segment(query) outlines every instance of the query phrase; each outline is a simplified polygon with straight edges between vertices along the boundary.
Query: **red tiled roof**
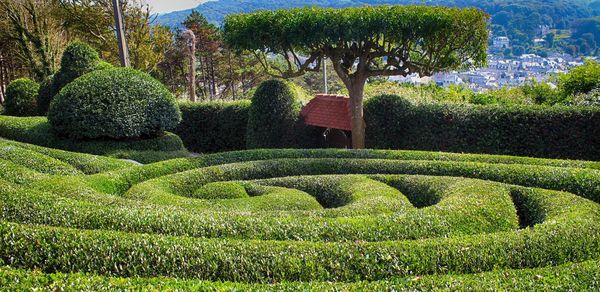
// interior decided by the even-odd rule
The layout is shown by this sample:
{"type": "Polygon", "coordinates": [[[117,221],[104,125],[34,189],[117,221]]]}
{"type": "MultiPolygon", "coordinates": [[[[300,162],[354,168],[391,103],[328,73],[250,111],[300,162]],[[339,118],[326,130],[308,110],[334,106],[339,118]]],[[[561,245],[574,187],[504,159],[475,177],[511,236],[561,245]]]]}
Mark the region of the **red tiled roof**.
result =
{"type": "Polygon", "coordinates": [[[349,97],[337,95],[331,95],[319,94],[314,98],[301,110],[301,115],[304,119],[305,124],[314,126],[339,129],[344,130],[351,130],[351,118],[349,97]]]}

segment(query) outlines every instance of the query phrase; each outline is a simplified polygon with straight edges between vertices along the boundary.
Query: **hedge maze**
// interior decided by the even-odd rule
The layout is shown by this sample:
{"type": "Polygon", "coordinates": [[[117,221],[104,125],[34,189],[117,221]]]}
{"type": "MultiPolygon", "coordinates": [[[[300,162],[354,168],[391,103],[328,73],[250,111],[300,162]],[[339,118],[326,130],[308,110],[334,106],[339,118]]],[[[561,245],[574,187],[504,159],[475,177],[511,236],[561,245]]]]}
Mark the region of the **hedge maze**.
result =
{"type": "Polygon", "coordinates": [[[595,289],[600,288],[600,162],[408,151],[363,150],[256,150],[220,153],[140,165],[110,158],[61,151],[4,140],[0,142],[0,261],[5,267],[0,269],[0,285],[11,288],[74,289],[254,289],[263,290],[302,289],[335,290],[412,289],[595,289]]]}

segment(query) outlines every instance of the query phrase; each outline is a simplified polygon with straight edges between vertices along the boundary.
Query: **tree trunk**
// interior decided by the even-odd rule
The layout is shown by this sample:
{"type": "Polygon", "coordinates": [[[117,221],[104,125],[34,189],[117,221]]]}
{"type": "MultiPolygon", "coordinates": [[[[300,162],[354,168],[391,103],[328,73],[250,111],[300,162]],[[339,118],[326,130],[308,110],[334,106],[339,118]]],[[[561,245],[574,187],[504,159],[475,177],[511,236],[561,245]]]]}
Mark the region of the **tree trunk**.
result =
{"type": "Polygon", "coordinates": [[[365,125],[363,115],[363,100],[364,88],[366,80],[359,79],[354,81],[348,89],[350,97],[350,103],[352,119],[351,118],[352,134],[352,143],[353,149],[365,149],[365,125]]]}
{"type": "Polygon", "coordinates": [[[0,104],[4,104],[4,100],[5,88],[7,82],[5,76],[5,62],[4,58],[2,54],[0,54],[0,104]]]}
{"type": "Polygon", "coordinates": [[[189,74],[188,83],[188,96],[191,102],[197,102],[196,95],[196,70],[195,72],[196,64],[196,39],[194,33],[190,30],[184,31],[184,35],[187,40],[188,44],[189,69],[188,76],[189,74]]]}

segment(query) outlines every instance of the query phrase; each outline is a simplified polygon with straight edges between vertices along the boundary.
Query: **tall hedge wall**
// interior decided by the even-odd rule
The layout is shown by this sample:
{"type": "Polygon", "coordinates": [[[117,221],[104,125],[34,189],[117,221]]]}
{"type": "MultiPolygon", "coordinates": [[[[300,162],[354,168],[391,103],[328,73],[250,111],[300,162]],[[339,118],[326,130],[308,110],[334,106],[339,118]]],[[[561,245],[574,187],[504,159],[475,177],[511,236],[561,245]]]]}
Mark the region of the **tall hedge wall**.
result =
{"type": "Polygon", "coordinates": [[[412,149],[457,152],[504,154],[541,157],[600,160],[600,107],[587,107],[495,106],[486,106],[447,104],[414,104],[401,97],[393,95],[382,95],[368,100],[365,105],[365,118],[367,126],[367,148],[412,149]]]}
{"type": "Polygon", "coordinates": [[[202,103],[180,102],[179,106],[182,113],[182,120],[174,132],[181,137],[188,150],[196,152],[214,152],[245,149],[246,143],[246,131],[250,101],[244,99],[243,101],[227,102],[208,102],[202,103]]]}

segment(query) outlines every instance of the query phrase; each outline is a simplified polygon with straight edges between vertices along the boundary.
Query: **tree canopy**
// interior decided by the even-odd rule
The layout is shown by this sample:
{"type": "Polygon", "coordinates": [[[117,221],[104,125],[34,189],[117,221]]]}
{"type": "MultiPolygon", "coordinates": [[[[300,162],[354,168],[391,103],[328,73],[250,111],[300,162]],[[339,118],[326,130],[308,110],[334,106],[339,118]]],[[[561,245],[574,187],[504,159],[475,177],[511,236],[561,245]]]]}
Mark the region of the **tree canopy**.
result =
{"type": "Polygon", "coordinates": [[[478,10],[419,6],[383,6],[338,9],[313,7],[287,10],[263,11],[247,14],[230,15],[226,18],[224,26],[226,40],[232,47],[248,50],[282,54],[287,60],[292,59],[286,70],[278,72],[287,76],[297,75],[311,69],[310,64],[323,56],[341,60],[345,70],[350,70],[356,61],[367,61],[369,66],[368,75],[403,75],[414,73],[429,75],[436,71],[450,70],[468,66],[478,66],[485,63],[488,33],[487,26],[488,15],[478,10]],[[387,61],[377,64],[376,59],[382,58],[387,61]],[[304,60],[301,55],[309,56],[304,60]]]}
{"type": "Polygon", "coordinates": [[[364,124],[362,118],[362,104],[364,85],[368,77],[418,74],[425,76],[442,71],[485,65],[488,39],[487,23],[489,16],[481,10],[423,6],[363,6],[365,7],[339,9],[314,7],[285,10],[265,11],[227,16],[224,24],[225,40],[232,48],[254,52],[271,74],[285,78],[299,76],[308,71],[318,71],[324,57],[330,59],[336,72],[342,80],[350,93],[353,121],[353,143],[355,148],[362,148],[364,144],[364,124]],[[284,66],[271,66],[267,59],[274,54],[279,54],[283,59],[284,66]]]}

